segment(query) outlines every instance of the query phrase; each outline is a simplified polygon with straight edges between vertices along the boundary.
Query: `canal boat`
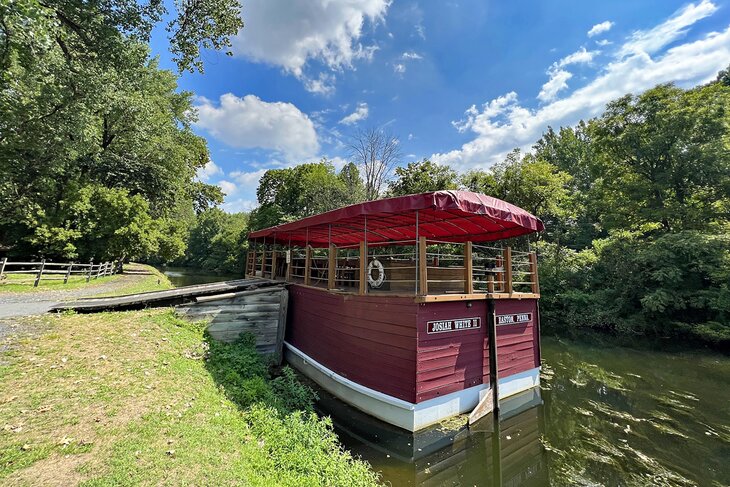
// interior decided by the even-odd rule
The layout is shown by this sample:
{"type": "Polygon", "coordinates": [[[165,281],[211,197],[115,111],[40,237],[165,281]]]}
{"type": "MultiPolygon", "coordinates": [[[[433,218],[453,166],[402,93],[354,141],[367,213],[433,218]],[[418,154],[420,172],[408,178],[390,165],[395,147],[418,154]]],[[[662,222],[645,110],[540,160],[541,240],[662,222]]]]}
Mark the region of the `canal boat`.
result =
{"type": "Polygon", "coordinates": [[[246,275],[288,282],[288,315],[284,344],[286,361],[338,398],[379,419],[409,431],[417,431],[456,415],[468,413],[491,396],[502,399],[539,386],[540,357],[537,256],[529,248],[529,235],[543,230],[543,223],[529,212],[499,199],[467,191],[435,191],[356,204],[250,233],[246,275]]]}

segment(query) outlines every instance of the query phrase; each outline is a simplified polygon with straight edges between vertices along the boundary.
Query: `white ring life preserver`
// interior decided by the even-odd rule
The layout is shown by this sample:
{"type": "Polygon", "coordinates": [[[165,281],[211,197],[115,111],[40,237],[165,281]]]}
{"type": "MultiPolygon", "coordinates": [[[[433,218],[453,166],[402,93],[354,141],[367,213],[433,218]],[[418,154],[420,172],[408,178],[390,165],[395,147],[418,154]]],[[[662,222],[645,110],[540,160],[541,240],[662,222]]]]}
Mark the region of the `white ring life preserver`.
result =
{"type": "Polygon", "coordinates": [[[369,285],[373,288],[380,288],[385,280],[385,272],[384,267],[380,261],[374,258],[368,265],[367,269],[368,281],[369,285]],[[373,278],[372,273],[373,269],[377,269],[378,274],[377,278],[373,278]]]}

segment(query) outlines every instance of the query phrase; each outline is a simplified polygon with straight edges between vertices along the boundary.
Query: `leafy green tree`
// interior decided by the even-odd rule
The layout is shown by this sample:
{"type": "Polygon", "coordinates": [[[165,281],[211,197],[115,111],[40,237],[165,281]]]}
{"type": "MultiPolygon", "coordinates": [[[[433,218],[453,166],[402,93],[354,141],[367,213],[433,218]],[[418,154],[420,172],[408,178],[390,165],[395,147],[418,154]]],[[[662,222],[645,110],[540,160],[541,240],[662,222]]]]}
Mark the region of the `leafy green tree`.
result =
{"type": "MultiPolygon", "coordinates": [[[[189,129],[194,116],[190,93],[178,93],[175,74],[158,69],[145,44],[154,25],[167,13],[162,2],[140,3],[133,0],[75,1],[48,3],[35,0],[20,0],[0,5],[0,170],[4,177],[0,185],[0,243],[16,254],[27,255],[56,249],[60,256],[73,235],[56,235],[57,244],[49,246],[50,237],[39,240],[35,234],[39,227],[50,228],[63,219],[67,203],[77,198],[73,191],[93,185],[124,189],[147,200],[153,218],[165,218],[182,203],[193,205],[199,210],[221,201],[221,195],[210,186],[194,182],[195,171],[209,160],[205,141],[189,129]]],[[[224,47],[240,27],[239,4],[232,0],[181,3],[168,26],[172,52],[177,56],[180,69],[199,68],[199,47],[224,47]]]]}
{"type": "Polygon", "coordinates": [[[63,204],[62,211],[53,222],[45,221],[40,223],[29,238],[30,242],[39,249],[41,255],[58,255],[65,258],[87,260],[91,258],[103,260],[145,257],[158,249],[159,230],[158,225],[151,216],[149,205],[145,199],[139,195],[130,195],[126,189],[111,189],[97,185],[83,187],[74,194],[74,199],[63,204]]]}
{"type": "Polygon", "coordinates": [[[628,95],[609,104],[604,115],[590,124],[590,130],[595,146],[599,171],[602,176],[598,182],[603,210],[602,221],[606,228],[639,229],[646,225],[656,225],[665,231],[676,229],[703,229],[724,214],[730,194],[730,151],[728,147],[729,130],[727,120],[730,103],[730,89],[719,82],[686,91],[670,85],[660,85],[638,96],[628,95]]]}
{"type": "Polygon", "coordinates": [[[185,264],[216,271],[236,273],[242,273],[247,246],[246,239],[248,228],[248,215],[243,213],[229,214],[217,208],[213,208],[204,211],[197,216],[196,221],[190,232],[185,264]]]}
{"type": "Polygon", "coordinates": [[[454,189],[458,189],[458,178],[456,172],[448,166],[437,165],[428,159],[424,158],[421,162],[409,162],[406,167],[397,167],[395,170],[396,179],[390,182],[388,191],[389,195],[395,196],[413,194],[442,190],[454,189]]]}
{"type": "Polygon", "coordinates": [[[263,175],[257,189],[257,196],[260,206],[252,212],[250,225],[253,230],[267,227],[320,213],[361,201],[363,197],[363,184],[354,165],[347,165],[338,176],[332,163],[324,159],[317,163],[302,164],[291,168],[270,170],[263,175]]]}

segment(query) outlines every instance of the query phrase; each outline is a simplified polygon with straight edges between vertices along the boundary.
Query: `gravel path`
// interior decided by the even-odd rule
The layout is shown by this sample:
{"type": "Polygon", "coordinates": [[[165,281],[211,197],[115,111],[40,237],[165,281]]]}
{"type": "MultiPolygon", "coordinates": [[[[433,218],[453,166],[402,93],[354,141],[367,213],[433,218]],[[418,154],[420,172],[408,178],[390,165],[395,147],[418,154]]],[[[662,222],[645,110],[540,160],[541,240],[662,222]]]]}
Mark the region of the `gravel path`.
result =
{"type": "Polygon", "coordinates": [[[87,286],[68,290],[45,290],[30,292],[0,292],[0,353],[6,350],[13,339],[20,335],[34,334],[40,331],[28,319],[21,322],[16,318],[42,314],[48,312],[52,306],[59,302],[109,293],[140,279],[149,273],[132,266],[129,274],[123,274],[120,279],[98,283],[91,283],[87,286]]]}

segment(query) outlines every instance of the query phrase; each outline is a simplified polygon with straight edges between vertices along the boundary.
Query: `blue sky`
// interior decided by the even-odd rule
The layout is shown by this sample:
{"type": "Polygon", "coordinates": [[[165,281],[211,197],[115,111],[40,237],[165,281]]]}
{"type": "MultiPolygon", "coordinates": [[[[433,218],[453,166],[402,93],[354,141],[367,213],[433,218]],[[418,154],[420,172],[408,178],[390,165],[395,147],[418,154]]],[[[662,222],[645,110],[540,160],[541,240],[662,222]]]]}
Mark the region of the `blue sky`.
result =
{"type": "MultiPolygon", "coordinates": [[[[198,176],[204,181],[220,185],[227,194],[224,209],[230,212],[254,208],[257,182],[266,169],[292,166],[326,157],[339,166],[348,159],[347,140],[360,128],[385,127],[400,139],[404,163],[426,157],[461,170],[490,167],[515,146],[528,150],[548,126],[561,127],[599,114],[607,102],[629,92],[637,93],[659,83],[670,82],[686,87],[712,80],[718,71],[730,64],[730,0],[696,0],[692,3],[666,0],[584,1],[436,1],[422,2],[371,0],[246,0],[241,14],[246,25],[234,40],[232,58],[217,52],[204,52],[205,73],[184,73],[179,88],[194,92],[199,119],[193,129],[208,140],[212,160],[198,176]]],[[[152,45],[163,67],[173,69],[162,28],[155,32],[152,45]]]]}

